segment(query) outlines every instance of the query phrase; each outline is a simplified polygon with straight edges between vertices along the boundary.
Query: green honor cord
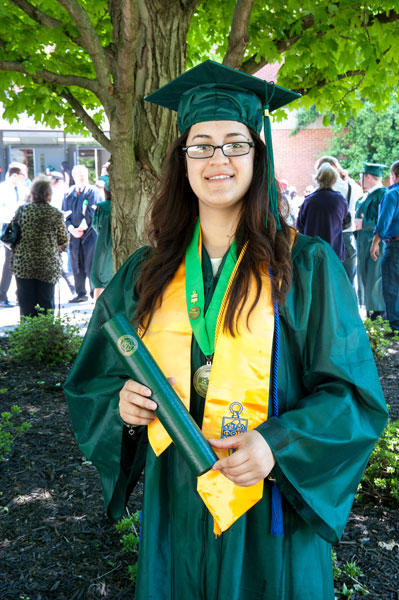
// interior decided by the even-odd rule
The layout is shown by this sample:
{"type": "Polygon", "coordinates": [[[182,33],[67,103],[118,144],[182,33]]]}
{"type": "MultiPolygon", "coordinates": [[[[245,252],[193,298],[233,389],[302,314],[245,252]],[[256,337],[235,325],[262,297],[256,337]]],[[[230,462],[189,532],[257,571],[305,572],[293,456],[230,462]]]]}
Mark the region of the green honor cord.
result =
{"type": "Polygon", "coordinates": [[[235,239],[231,245],[210,304],[205,315],[205,297],[202,268],[199,253],[199,247],[200,224],[198,218],[193,237],[186,251],[186,297],[188,314],[193,333],[198,344],[202,352],[206,357],[210,357],[214,354],[215,346],[215,334],[218,317],[226,290],[235,267],[237,259],[237,247],[235,239]]]}

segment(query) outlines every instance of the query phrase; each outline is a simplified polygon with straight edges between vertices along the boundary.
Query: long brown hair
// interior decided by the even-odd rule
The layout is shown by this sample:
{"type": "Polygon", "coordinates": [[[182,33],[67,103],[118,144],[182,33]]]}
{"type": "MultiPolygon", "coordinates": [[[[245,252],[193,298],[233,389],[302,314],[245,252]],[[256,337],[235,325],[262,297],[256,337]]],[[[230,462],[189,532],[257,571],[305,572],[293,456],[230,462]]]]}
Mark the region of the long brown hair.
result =
{"type": "MultiPolygon", "coordinates": [[[[147,232],[151,250],[139,276],[135,291],[139,299],[135,319],[142,327],[145,320],[149,323],[158,302],[182,261],[188,245],[192,238],[198,215],[198,201],[191,188],[185,172],[185,158],[181,148],[185,143],[188,135],[188,131],[171,145],[161,176],[160,187],[149,208],[150,219],[147,232]]],[[[247,299],[250,275],[255,276],[257,293],[255,301],[249,312],[248,317],[259,299],[261,288],[261,276],[270,265],[273,275],[274,291],[278,304],[283,302],[289,290],[292,274],[292,267],[290,249],[290,231],[283,218],[283,209],[279,206],[282,229],[277,231],[274,216],[268,211],[267,226],[265,228],[267,200],[269,193],[268,168],[268,157],[264,143],[258,135],[250,130],[255,146],[254,170],[251,186],[243,199],[241,215],[236,234],[238,254],[248,239],[248,246],[229,294],[224,327],[229,330],[231,335],[235,334],[237,320],[247,299]]]]}

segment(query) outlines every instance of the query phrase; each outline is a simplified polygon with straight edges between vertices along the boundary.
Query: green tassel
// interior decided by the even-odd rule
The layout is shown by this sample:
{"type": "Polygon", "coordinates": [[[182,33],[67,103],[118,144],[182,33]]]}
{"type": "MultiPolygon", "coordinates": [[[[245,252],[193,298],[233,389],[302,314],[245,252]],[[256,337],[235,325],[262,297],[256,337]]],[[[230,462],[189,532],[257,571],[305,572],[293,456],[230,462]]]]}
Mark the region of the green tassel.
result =
{"type": "MultiPolygon", "coordinates": [[[[268,167],[268,179],[271,183],[269,190],[269,204],[270,210],[274,217],[275,218],[277,230],[281,230],[281,225],[278,211],[277,190],[274,169],[274,160],[272,142],[271,126],[268,108],[266,108],[264,114],[264,134],[266,147],[269,158],[268,167]]],[[[266,215],[266,227],[267,225],[267,213],[266,215]]]]}
{"type": "MultiPolygon", "coordinates": [[[[277,231],[282,229],[278,212],[277,191],[274,169],[274,158],[272,142],[271,123],[269,113],[269,105],[274,95],[275,89],[274,82],[268,82],[273,85],[271,94],[269,98],[269,90],[268,85],[265,81],[265,96],[266,100],[264,106],[264,131],[265,143],[269,159],[268,168],[268,181],[271,182],[269,188],[269,208],[275,219],[277,231]]],[[[266,228],[267,224],[268,213],[266,213],[266,228]]]]}

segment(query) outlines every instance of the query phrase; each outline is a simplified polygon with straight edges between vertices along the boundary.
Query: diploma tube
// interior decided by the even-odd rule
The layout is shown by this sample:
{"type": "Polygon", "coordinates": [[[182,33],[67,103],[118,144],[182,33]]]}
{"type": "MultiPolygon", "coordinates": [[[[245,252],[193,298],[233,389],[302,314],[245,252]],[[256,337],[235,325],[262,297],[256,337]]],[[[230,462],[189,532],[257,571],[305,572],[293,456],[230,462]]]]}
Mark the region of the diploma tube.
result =
{"type": "Polygon", "coordinates": [[[174,390],[139,336],[133,328],[124,314],[118,314],[102,326],[102,330],[119,356],[125,367],[128,375],[140,383],[150,388],[152,392],[151,398],[157,405],[155,413],[192,471],[197,477],[208,471],[218,459],[215,453],[179,397],[174,390]]]}

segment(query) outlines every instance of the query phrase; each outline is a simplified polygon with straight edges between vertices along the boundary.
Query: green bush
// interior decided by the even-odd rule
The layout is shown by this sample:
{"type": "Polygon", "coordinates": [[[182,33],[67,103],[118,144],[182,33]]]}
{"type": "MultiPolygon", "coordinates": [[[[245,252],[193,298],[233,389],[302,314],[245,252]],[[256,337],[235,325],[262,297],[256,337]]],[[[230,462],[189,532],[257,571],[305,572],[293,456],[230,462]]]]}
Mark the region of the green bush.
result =
{"type": "Polygon", "coordinates": [[[78,326],[72,324],[69,315],[55,315],[53,310],[46,313],[41,312],[35,317],[24,317],[16,328],[8,334],[9,346],[8,353],[11,358],[17,362],[37,361],[50,365],[67,364],[73,361],[76,356],[81,344],[81,339],[78,326]]]}
{"type": "Polygon", "coordinates": [[[363,577],[364,575],[360,568],[359,568],[355,562],[346,562],[341,569],[338,563],[336,551],[332,551],[333,571],[335,590],[335,600],[346,598],[350,600],[355,595],[368,595],[369,593],[366,587],[359,582],[359,578],[363,577]]]}
{"type": "Polygon", "coordinates": [[[371,348],[375,358],[383,358],[388,354],[388,350],[393,341],[399,340],[399,335],[393,335],[392,330],[388,321],[384,320],[379,315],[374,321],[369,318],[365,318],[364,324],[369,340],[371,348]]]}
{"type": "Polygon", "coordinates": [[[134,583],[136,579],[137,569],[137,547],[139,539],[139,535],[138,531],[140,524],[140,511],[136,511],[135,513],[118,521],[115,526],[118,532],[123,533],[121,540],[123,550],[135,554],[135,563],[127,566],[131,581],[134,583]]]}
{"type": "Polygon", "coordinates": [[[399,506],[399,421],[388,421],[387,426],[372,453],[358,490],[357,499],[367,501],[370,497],[388,506],[398,508],[399,506]]]}
{"type": "Polygon", "coordinates": [[[0,462],[4,461],[6,457],[10,452],[14,441],[17,436],[31,428],[31,424],[27,422],[23,422],[20,426],[16,426],[12,419],[21,412],[21,408],[17,405],[13,405],[10,410],[10,412],[2,412],[0,415],[0,462]]]}

